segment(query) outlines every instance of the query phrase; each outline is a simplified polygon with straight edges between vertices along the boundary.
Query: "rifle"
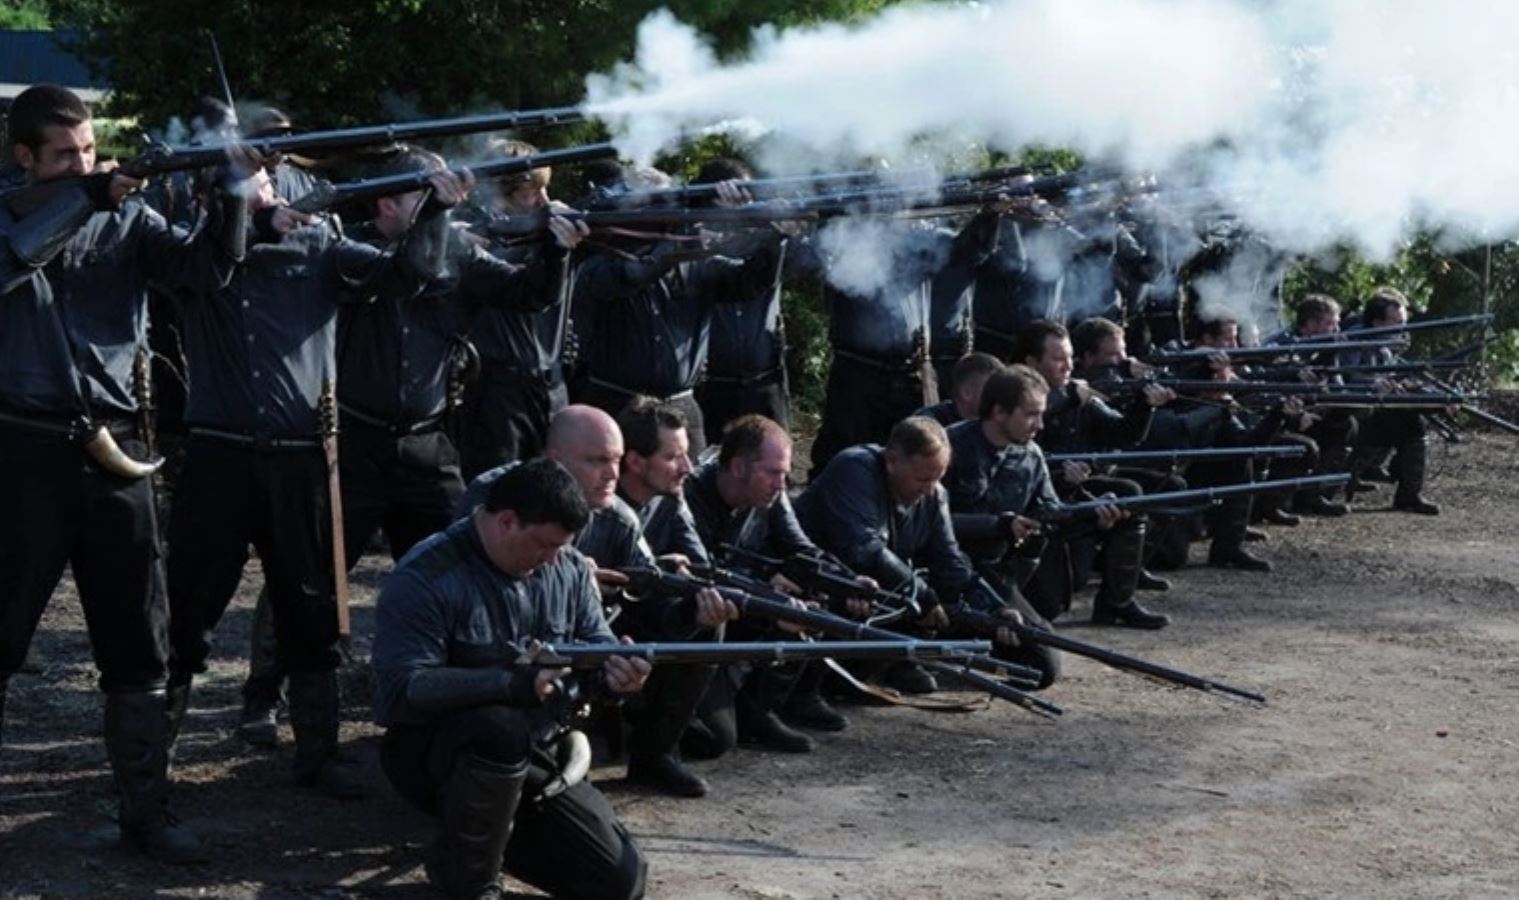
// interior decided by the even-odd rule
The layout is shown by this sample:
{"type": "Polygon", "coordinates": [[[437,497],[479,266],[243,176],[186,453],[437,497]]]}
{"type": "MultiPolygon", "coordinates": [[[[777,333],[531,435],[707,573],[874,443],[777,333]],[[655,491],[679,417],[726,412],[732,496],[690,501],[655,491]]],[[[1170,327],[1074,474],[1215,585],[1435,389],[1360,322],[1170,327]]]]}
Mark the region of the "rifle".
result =
{"type": "Polygon", "coordinates": [[[1195,675],[1095,645],[1043,628],[1025,623],[1017,624],[996,615],[967,608],[962,604],[948,611],[952,621],[980,633],[995,633],[998,628],[1010,628],[1020,640],[1080,655],[1112,667],[1156,678],[1170,683],[1211,693],[1216,693],[1265,705],[1266,699],[1263,695],[1208,678],[1195,675]]]}
{"type": "Polygon", "coordinates": [[[911,592],[864,587],[857,581],[858,575],[823,557],[793,554],[783,559],[770,557],[729,544],[722,544],[718,550],[724,555],[781,575],[797,584],[808,593],[820,595],[838,605],[849,599],[865,600],[877,610],[895,618],[904,616],[921,617],[922,610],[911,592]]]}
{"type": "Polygon", "coordinates": [[[1308,365],[1303,368],[1313,371],[1335,374],[1417,374],[1430,371],[1445,371],[1469,368],[1473,363],[1454,360],[1411,360],[1397,363],[1336,366],[1308,365]]]}
{"type": "Polygon", "coordinates": [[[1246,348],[1219,349],[1209,348],[1182,350],[1156,350],[1146,356],[1143,361],[1160,366],[1184,362],[1204,361],[1218,355],[1226,356],[1231,361],[1259,361],[1310,353],[1316,355],[1331,353],[1355,352],[1403,346],[1403,342],[1396,340],[1343,340],[1310,344],[1297,342],[1246,348]]]}
{"type": "MultiPolygon", "coordinates": [[[[321,180],[314,189],[291,204],[292,208],[305,213],[316,213],[341,204],[369,200],[411,192],[425,188],[432,173],[425,170],[332,184],[321,180]]],[[[615,157],[618,150],[610,143],[600,143],[544,152],[527,156],[506,158],[453,169],[454,173],[462,177],[467,170],[479,178],[495,178],[542,168],[615,157]]],[[[546,228],[547,215],[542,220],[546,228]]]]}
{"type": "MultiPolygon", "coordinates": [[[[689,597],[702,589],[713,588],[726,600],[733,603],[743,615],[774,622],[785,622],[838,639],[856,641],[911,643],[916,639],[866,623],[857,622],[822,611],[793,607],[790,598],[764,583],[728,571],[708,569],[730,585],[742,585],[746,587],[724,586],[658,569],[631,568],[620,570],[628,579],[630,591],[658,591],[689,597]]],[[[956,662],[963,668],[1007,676],[1029,686],[1036,685],[1041,675],[1030,668],[991,657],[988,648],[960,654],[956,662]]],[[[995,686],[978,685],[993,695],[1044,716],[1061,715],[1063,709],[998,679],[985,679],[995,686]]]]}
{"type": "Polygon", "coordinates": [[[1364,328],[1355,328],[1342,332],[1311,337],[1296,338],[1295,344],[1320,344],[1337,340],[1343,335],[1353,340],[1401,335],[1429,330],[1490,324],[1494,319],[1494,315],[1487,313],[1421,320],[1398,325],[1393,325],[1364,328]]]}
{"type": "Polygon", "coordinates": [[[1248,457],[1298,457],[1306,454],[1307,448],[1300,445],[1285,445],[1254,446],[1223,448],[1124,451],[1048,454],[1044,457],[1048,463],[1083,462],[1100,465],[1105,464],[1139,464],[1159,462],[1168,462],[1174,465],[1185,461],[1230,459],[1248,457]]]}
{"type": "MultiPolygon", "coordinates": [[[[151,142],[142,153],[117,167],[120,174],[139,179],[165,174],[213,167],[222,163],[234,147],[241,147],[264,156],[279,154],[311,154],[315,152],[348,150],[371,146],[492,131],[576,122],[585,116],[577,107],[562,107],[350,128],[192,145],[173,146],[151,142]]],[[[56,193],[74,183],[74,179],[66,178],[28,186],[5,194],[3,200],[16,218],[24,218],[47,204],[56,193]]]]}
{"type": "MultiPolygon", "coordinates": [[[[1027,516],[1044,524],[1058,524],[1067,523],[1095,515],[1097,510],[1106,507],[1116,507],[1122,510],[1139,511],[1210,505],[1226,497],[1258,494],[1281,490],[1315,487],[1322,488],[1341,486],[1349,482],[1351,476],[1347,473],[1332,474],[1260,481],[1123,497],[1115,497],[1064,504],[1057,508],[1027,516]]],[[[1009,514],[989,514],[983,518],[1001,518],[1009,514]]],[[[980,516],[957,516],[956,519],[980,519],[980,516]]]]}
{"type": "MultiPolygon", "coordinates": [[[[1104,381],[1091,384],[1093,389],[1105,395],[1126,395],[1138,393],[1150,385],[1165,387],[1181,395],[1217,393],[1248,395],[1301,396],[1307,398],[1323,398],[1346,397],[1361,399],[1367,397],[1396,397],[1429,399],[1430,395],[1411,393],[1380,393],[1350,390],[1346,386],[1290,381],[1187,379],[1146,379],[1104,381]]],[[[1472,395],[1456,393],[1449,396],[1450,403],[1459,403],[1472,399],[1472,395]]]]}
{"type": "Polygon", "coordinates": [[[827,659],[872,660],[925,660],[954,659],[989,650],[991,645],[987,640],[893,640],[889,641],[839,641],[783,642],[588,644],[546,645],[527,660],[533,665],[546,668],[565,667],[581,670],[598,669],[611,657],[640,658],[652,664],[707,665],[743,662],[782,663],[827,659]]]}

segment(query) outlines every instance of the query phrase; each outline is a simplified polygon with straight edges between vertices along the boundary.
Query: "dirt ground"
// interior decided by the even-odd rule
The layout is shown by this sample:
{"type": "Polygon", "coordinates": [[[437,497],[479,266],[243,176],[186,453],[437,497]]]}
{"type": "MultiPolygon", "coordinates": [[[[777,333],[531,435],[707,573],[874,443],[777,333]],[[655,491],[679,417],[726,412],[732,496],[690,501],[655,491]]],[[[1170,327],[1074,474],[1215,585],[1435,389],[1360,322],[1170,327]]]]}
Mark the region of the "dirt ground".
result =
{"type": "MultiPolygon", "coordinates": [[[[1387,488],[1347,519],[1273,530],[1266,550],[1279,565],[1273,577],[1189,567],[1171,593],[1148,597],[1176,620],[1166,632],[1135,633],[1079,627],[1090,595],[1079,600],[1070,633],[1260,690],[1271,698],[1264,710],[1163,686],[1069,657],[1066,679],[1049,694],[1069,712],[1052,725],[1003,704],[964,714],[851,707],[852,727],[807,757],[786,757],[746,749],[726,761],[696,765],[714,787],[704,801],[662,799],[623,786],[617,765],[595,771],[650,857],[653,897],[1510,897],[1519,895],[1519,550],[1515,546],[1519,491],[1514,438],[1477,435],[1466,446],[1434,449],[1432,495],[1447,511],[1435,520],[1387,513],[1387,488]]],[[[221,659],[195,700],[177,768],[176,808],[217,849],[218,863],[185,871],[141,861],[116,848],[111,787],[99,735],[99,704],[80,615],[70,589],[60,590],[39,634],[40,670],[16,678],[0,767],[0,897],[419,898],[429,896],[418,861],[430,824],[404,806],[374,772],[374,798],[349,805],[322,800],[286,787],[289,752],[251,753],[234,736],[243,646],[258,578],[254,570],[222,628],[221,659]]],[[[364,697],[352,697],[347,736],[372,759],[376,732],[365,723],[364,697]]],[[[357,625],[364,633],[381,567],[359,573],[357,625]]]]}

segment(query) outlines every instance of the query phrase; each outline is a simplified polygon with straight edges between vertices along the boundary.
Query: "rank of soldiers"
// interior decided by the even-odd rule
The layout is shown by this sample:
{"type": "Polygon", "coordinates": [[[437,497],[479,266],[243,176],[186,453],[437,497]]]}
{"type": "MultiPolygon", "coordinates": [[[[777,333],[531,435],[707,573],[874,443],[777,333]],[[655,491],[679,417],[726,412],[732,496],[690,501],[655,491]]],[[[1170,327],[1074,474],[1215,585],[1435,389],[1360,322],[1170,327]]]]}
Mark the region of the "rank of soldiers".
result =
{"type": "Polygon", "coordinates": [[[419,141],[577,119],[572,108],[301,133],[278,110],[260,110],[241,132],[226,105],[204,101],[195,145],[157,148],[117,167],[99,163],[89,108],[66,89],[39,84],[11,105],[7,138],[19,178],[0,198],[0,485],[12,507],[0,529],[0,708],[65,567],[72,566],[104,695],[104,733],[127,845],[173,864],[206,861],[206,846],[170,812],[169,762],[219,625],[254,549],[263,571],[239,733],[253,747],[274,746],[283,703],[295,738],[294,783],[335,798],[363,798],[371,778],[340,740],[339,667],[350,639],[347,576],[379,534],[395,564],[375,601],[373,721],[384,730],[380,763],[390,786],[437,823],[426,875],[448,897],[499,896],[503,872],[558,896],[641,897],[648,863],[602,793],[585,778],[594,751],[626,759],[627,780],[676,797],[702,797],[709,784],[689,766],[748,745],[801,754],[848,725],[839,697],[942,709],[941,680],[1053,718],[1062,653],[1258,705],[1264,694],[1073,639],[1057,627],[1090,581],[1094,625],[1158,631],[1172,620],[1138,602],[1206,540],[1207,564],[1268,573],[1259,527],[1345,513],[1358,494],[1389,482],[1394,510],[1437,515],[1424,487],[1430,436],[1454,440],[1462,414],[1517,431],[1452,382],[1481,344],[1437,360],[1405,357],[1412,331],[1486,327],[1486,316],[1409,323],[1407,299],[1384,287],[1351,320],[1325,295],[1301,301],[1290,328],[1199,313],[1191,280],[1226,267],[1233,246],[1195,204],[1169,211],[1163,195],[1127,193],[1113,175],[1000,169],[935,179],[930,198],[867,171],[760,179],[739,159],[714,160],[684,187],[653,169],[618,166],[608,144],[548,151],[500,138],[468,166],[451,164],[419,141]],[[805,488],[795,493],[782,287],[820,278],[832,360],[805,488]],[[835,221],[871,218],[879,271],[863,280],[826,233],[835,221]],[[334,184],[307,171],[307,157],[365,148],[362,177],[334,184]],[[552,166],[582,165],[593,192],[571,206],[550,198],[552,166]],[[1108,183],[1110,203],[1062,205],[1066,192],[1108,183]]]}

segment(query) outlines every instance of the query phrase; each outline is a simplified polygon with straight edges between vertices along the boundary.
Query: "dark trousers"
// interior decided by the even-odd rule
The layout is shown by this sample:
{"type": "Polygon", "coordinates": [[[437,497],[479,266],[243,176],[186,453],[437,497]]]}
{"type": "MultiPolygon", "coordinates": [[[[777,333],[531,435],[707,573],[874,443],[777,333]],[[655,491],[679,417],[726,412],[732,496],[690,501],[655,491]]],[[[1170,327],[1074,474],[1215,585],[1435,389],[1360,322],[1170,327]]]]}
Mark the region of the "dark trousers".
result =
{"type": "MultiPolygon", "coordinates": [[[[524,795],[504,857],[504,871],[554,896],[570,898],[635,898],[643,895],[648,862],[603,794],[586,781],[548,799],[536,800],[524,795]]],[[[502,765],[520,764],[530,751],[530,725],[524,713],[502,706],[484,706],[448,714],[427,725],[392,726],[383,737],[381,760],[386,775],[402,796],[422,810],[436,814],[438,792],[461,755],[468,754],[502,765]]]]}
{"type": "Polygon", "coordinates": [[[1398,450],[1397,462],[1392,473],[1397,481],[1396,496],[1399,500],[1417,497],[1423,490],[1425,474],[1426,437],[1428,428],[1424,415],[1416,411],[1389,409],[1373,411],[1360,420],[1356,453],[1357,460],[1377,458],[1389,450],[1398,450]]]}
{"type": "Polygon", "coordinates": [[[464,491],[457,452],[448,436],[440,430],[396,437],[369,426],[344,421],[340,447],[340,464],[345,548],[349,570],[356,565],[375,530],[383,530],[394,560],[400,560],[415,544],[452,523],[454,510],[464,491]]]}
{"type": "MultiPolygon", "coordinates": [[[[397,436],[367,424],[345,418],[341,434],[340,463],[346,566],[351,571],[358,563],[376,529],[384,532],[393,560],[399,561],[413,546],[452,523],[452,513],[464,489],[453,444],[441,430],[397,436]]],[[[273,618],[266,591],[259,594],[251,636],[249,675],[243,687],[245,705],[255,708],[273,706],[278,700],[285,672],[279,664],[273,618]]]]}
{"type": "Polygon", "coordinates": [[[727,424],[743,415],[754,414],[765,416],[790,430],[790,410],[787,376],[783,368],[778,368],[769,373],[744,378],[709,375],[708,379],[696,388],[695,395],[703,413],[706,442],[711,445],[720,444],[723,430],[727,424]]]}
{"type": "MultiPolygon", "coordinates": [[[[161,687],[165,682],[167,652],[165,599],[152,479],[128,480],[99,470],[78,443],[66,437],[0,424],[0,497],[4,497],[4,515],[0,517],[0,685],[21,668],[42,614],[67,565],[72,567],[103,691],[137,691],[161,687]]],[[[119,436],[118,443],[133,458],[145,458],[142,443],[119,436]]]]}
{"type": "MultiPolygon", "coordinates": [[[[706,447],[704,414],[692,391],[685,391],[661,398],[664,404],[679,411],[686,418],[688,438],[690,442],[689,455],[694,462],[706,447]]],[[[616,419],[638,395],[618,388],[587,381],[584,388],[582,402],[600,408],[616,419]]]]}
{"type": "Polygon", "coordinates": [[[258,551],[272,608],[280,665],[286,672],[325,672],[338,667],[340,654],[334,586],[326,463],[319,449],[262,450],[192,434],[171,518],[168,576],[174,679],[181,683],[204,671],[214,630],[239,585],[251,543],[258,551]]]}
{"type": "Polygon", "coordinates": [[[925,365],[921,372],[874,365],[835,354],[830,368],[820,429],[811,451],[811,477],[816,477],[836,454],[849,447],[864,443],[884,443],[893,427],[919,409],[938,400],[931,367],[925,365]]]}
{"type": "Polygon", "coordinates": [[[568,403],[564,383],[514,371],[501,365],[485,362],[479,378],[465,389],[459,433],[459,447],[463,479],[467,482],[483,472],[509,462],[531,459],[541,454],[551,416],[568,403]]]}

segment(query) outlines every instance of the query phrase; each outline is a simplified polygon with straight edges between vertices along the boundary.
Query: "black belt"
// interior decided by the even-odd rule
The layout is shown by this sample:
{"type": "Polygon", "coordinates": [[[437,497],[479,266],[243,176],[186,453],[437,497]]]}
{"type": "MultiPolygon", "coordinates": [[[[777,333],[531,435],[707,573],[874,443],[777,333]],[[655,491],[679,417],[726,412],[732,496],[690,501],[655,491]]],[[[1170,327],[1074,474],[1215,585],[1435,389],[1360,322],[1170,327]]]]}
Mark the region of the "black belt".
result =
{"type": "Polygon", "coordinates": [[[135,435],[138,425],[131,420],[118,418],[93,421],[81,416],[66,420],[56,419],[41,419],[0,411],[0,424],[13,426],[25,430],[64,437],[76,441],[82,441],[88,438],[100,427],[104,427],[115,437],[135,435]]]}
{"type": "Polygon", "coordinates": [[[645,390],[629,388],[588,375],[587,380],[590,384],[631,397],[648,396],[660,403],[666,403],[691,397],[693,396],[693,390],[688,388],[669,395],[661,395],[645,390]]]}
{"type": "Polygon", "coordinates": [[[482,380],[534,385],[547,387],[555,385],[562,380],[557,369],[523,369],[504,363],[487,360],[482,364],[481,375],[482,380]]]}
{"type": "Polygon", "coordinates": [[[737,375],[707,374],[704,380],[709,384],[745,387],[751,387],[771,383],[778,383],[781,379],[783,370],[779,365],[756,373],[737,375]]]}
{"type": "Polygon", "coordinates": [[[376,430],[382,431],[393,436],[408,436],[438,430],[442,427],[444,416],[440,414],[412,422],[392,422],[376,416],[361,412],[349,406],[340,404],[339,409],[342,418],[376,430]]]}
{"type": "Polygon", "coordinates": [[[901,375],[921,375],[921,363],[913,357],[887,359],[858,353],[840,348],[833,348],[833,357],[887,373],[901,375]]]}
{"type": "Polygon", "coordinates": [[[320,438],[283,438],[232,432],[219,429],[192,425],[187,429],[190,435],[257,450],[295,450],[318,449],[322,446],[320,438]]]}

